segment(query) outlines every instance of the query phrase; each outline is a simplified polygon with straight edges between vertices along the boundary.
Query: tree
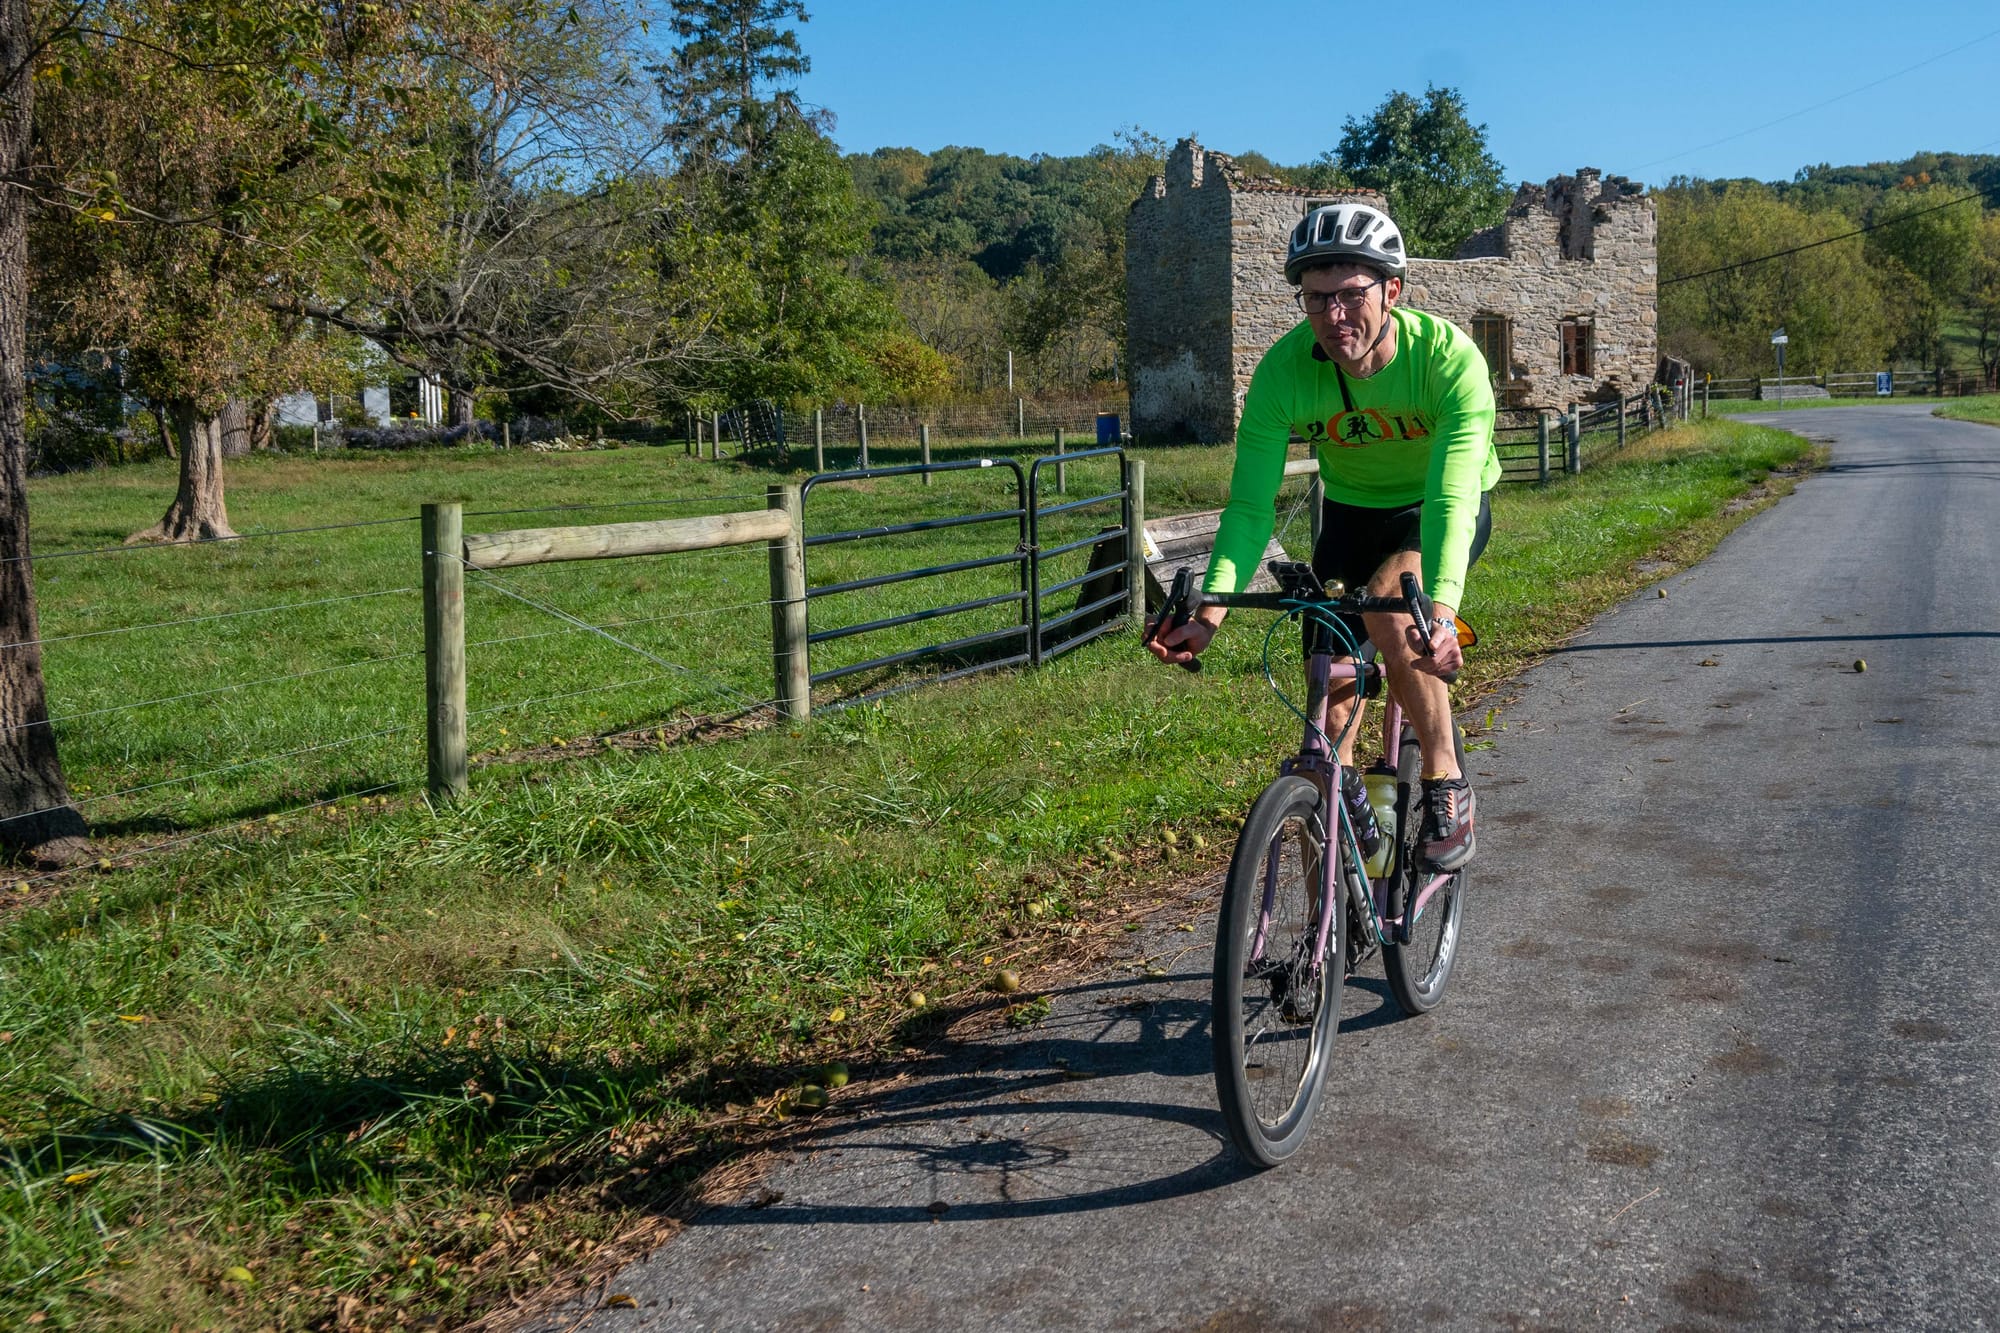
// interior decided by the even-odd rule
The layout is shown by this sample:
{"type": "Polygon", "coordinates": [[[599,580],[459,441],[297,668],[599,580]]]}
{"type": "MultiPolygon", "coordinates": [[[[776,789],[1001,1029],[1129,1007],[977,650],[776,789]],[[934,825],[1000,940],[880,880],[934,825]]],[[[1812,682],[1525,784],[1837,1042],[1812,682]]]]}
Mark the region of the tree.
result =
{"type": "MultiPolygon", "coordinates": [[[[662,272],[677,281],[700,274],[709,295],[713,360],[690,395],[734,402],[880,391],[883,366],[918,367],[891,344],[898,324],[887,292],[862,274],[875,212],[856,192],[854,179],[824,131],[825,118],[809,113],[786,86],[810,66],[786,20],[807,18],[798,0],[674,0],[673,31],[683,42],[656,71],[669,120],[679,201],[667,218],[660,246],[662,272]]],[[[935,366],[924,366],[916,380],[927,383],[935,366]]]]}
{"type": "Polygon", "coordinates": [[[1791,337],[1787,367],[1805,374],[1881,363],[1898,333],[1896,318],[1886,300],[1882,267],[1870,261],[1849,220],[1837,212],[1810,213],[1778,198],[1772,187],[1735,181],[1717,189],[1706,182],[1676,181],[1657,193],[1661,277],[1659,323],[1662,350],[1690,358],[1701,370],[1728,375],[1762,375],[1772,370],[1771,333],[1782,325],[1791,337]],[[1821,240],[1830,242],[1777,259],[1682,282],[1674,278],[1717,269],[1821,240]]]}
{"type": "Polygon", "coordinates": [[[424,189],[406,204],[399,249],[381,254],[365,248],[353,257],[360,277],[342,289],[303,296],[290,310],[367,338],[405,366],[447,386],[454,425],[470,425],[476,391],[488,386],[516,395],[556,394],[618,416],[640,414],[652,405],[654,384],[680,366],[705,363],[705,288],[688,281],[661,283],[654,249],[664,221],[682,200],[664,173],[667,139],[655,88],[638,75],[646,53],[648,7],[606,0],[579,0],[576,4],[517,10],[502,44],[487,47],[476,61],[446,47],[424,60],[424,83],[435,101],[424,121],[405,115],[405,134],[423,144],[424,189]]]}
{"type": "Polygon", "coordinates": [[[1980,217],[1977,201],[1952,188],[1912,181],[1910,187],[1891,190],[1882,197],[1871,218],[1877,229],[1868,233],[1868,250],[1879,265],[1893,265],[1904,277],[1888,289],[1901,314],[1904,331],[1897,350],[1943,373],[1950,361],[1944,331],[1947,314],[1966,300],[1978,257],[1980,217]]]}
{"type": "Polygon", "coordinates": [[[669,29],[679,42],[670,60],[656,69],[676,152],[687,160],[729,161],[739,156],[755,160],[768,136],[781,125],[808,118],[790,85],[811,69],[789,21],[809,21],[801,0],[673,0],[669,29]]]}
{"type": "Polygon", "coordinates": [[[1989,389],[2000,388],[2000,211],[1986,212],[1980,219],[1979,252],[1975,263],[1968,305],[1977,341],[1977,348],[1986,385],[1989,389]]]}
{"type": "Polygon", "coordinates": [[[121,353],[129,384],[163,407],[180,441],[180,487],[159,524],[133,539],[194,540],[232,535],[222,489],[226,413],[238,399],[265,400],[327,371],[331,346],[283,303],[352,280],[355,252],[395,253],[427,148],[400,131],[437,102],[435,94],[408,81],[411,50],[465,36],[491,20],[469,0],[338,6],[137,0],[97,0],[90,25],[67,45],[36,121],[44,169],[34,258],[49,329],[58,347],[121,353]]]}
{"type": "Polygon", "coordinates": [[[25,361],[29,278],[27,241],[31,199],[35,73],[44,66],[39,57],[62,33],[50,30],[37,33],[32,25],[29,0],[0,0],[0,848],[52,868],[87,855],[86,825],[71,800],[48,719],[30,545],[26,474],[27,455],[25,361]]]}
{"type": "Polygon", "coordinates": [[[1412,255],[1447,259],[1472,232],[1501,222],[1510,196],[1501,166],[1487,148],[1486,127],[1470,123],[1462,95],[1455,89],[1428,86],[1422,99],[1400,91],[1391,94],[1366,120],[1347,119],[1337,148],[1322,158],[1359,187],[1384,192],[1412,255]]]}

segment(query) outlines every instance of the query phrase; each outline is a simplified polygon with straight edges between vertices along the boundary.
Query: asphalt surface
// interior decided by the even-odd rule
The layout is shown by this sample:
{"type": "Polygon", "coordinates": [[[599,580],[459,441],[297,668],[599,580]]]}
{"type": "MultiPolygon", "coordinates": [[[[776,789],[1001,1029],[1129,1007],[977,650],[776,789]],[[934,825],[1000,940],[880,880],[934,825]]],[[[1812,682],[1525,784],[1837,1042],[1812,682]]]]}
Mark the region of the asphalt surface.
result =
{"type": "Polygon", "coordinates": [[[1347,987],[1332,1086],[1310,1143],[1285,1167],[1257,1175],[1237,1165],[1214,1109],[1206,1020],[1211,884],[1189,884],[1177,918],[1196,927],[1131,935],[1133,953],[1054,997],[1054,1015],[1032,1031],[974,1034],[926,1062],[927,1076],[888,1087],[853,1086],[807,1141],[656,1252],[546,1322],[549,1329],[1476,1329],[1983,1328],[2000,1326],[2000,1134],[1995,1133],[2000,907],[1995,907],[1996,639],[2000,639],[2000,431],[1900,407],[1784,411],[1785,426],[1833,442],[1833,466],[1733,534],[1710,560],[1617,609],[1507,692],[1493,746],[1472,755],[1481,805],[1462,960],[1446,1003],[1423,1019],[1401,1020],[1373,962],[1347,987]]]}

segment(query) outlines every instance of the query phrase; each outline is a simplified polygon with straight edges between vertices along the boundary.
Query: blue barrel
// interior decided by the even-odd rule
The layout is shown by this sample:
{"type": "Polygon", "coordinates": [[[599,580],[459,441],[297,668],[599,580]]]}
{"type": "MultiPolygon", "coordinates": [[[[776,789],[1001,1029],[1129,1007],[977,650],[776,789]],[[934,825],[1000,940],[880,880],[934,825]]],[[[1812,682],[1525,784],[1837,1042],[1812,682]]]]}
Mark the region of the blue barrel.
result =
{"type": "Polygon", "coordinates": [[[1096,418],[1096,440],[1099,445],[1118,445],[1122,440],[1119,415],[1114,413],[1097,413],[1096,418]]]}

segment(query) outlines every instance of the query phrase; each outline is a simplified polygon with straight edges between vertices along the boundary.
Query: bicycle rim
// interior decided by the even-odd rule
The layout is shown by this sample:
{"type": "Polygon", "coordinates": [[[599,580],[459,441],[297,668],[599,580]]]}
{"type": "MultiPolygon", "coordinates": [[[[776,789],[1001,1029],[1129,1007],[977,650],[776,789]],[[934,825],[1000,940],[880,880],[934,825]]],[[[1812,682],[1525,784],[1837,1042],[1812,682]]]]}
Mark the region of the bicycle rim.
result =
{"type": "MultiPolygon", "coordinates": [[[[1401,1009],[1412,1015],[1427,1012],[1441,1002],[1456,959],[1462,924],[1465,872],[1461,869],[1436,888],[1409,929],[1392,933],[1408,942],[1390,943],[1384,950],[1384,972],[1401,1009]]],[[[1413,738],[1406,737],[1399,754],[1397,800],[1397,847],[1394,889],[1391,896],[1391,914],[1398,917],[1413,910],[1423,889],[1435,876],[1421,868],[1422,818],[1417,747],[1413,738]]],[[[1463,765],[1462,736],[1458,741],[1463,765]]]]}
{"type": "Polygon", "coordinates": [[[1260,1166],[1272,1166],[1290,1156],[1304,1142],[1319,1100],[1338,1023],[1347,914],[1336,901],[1326,951],[1313,956],[1322,905],[1319,866],[1327,844],[1320,793],[1313,783],[1293,775],[1272,783],[1251,806],[1233,857],[1221,907],[1215,954],[1212,1031],[1218,1099],[1230,1137],[1247,1159],[1260,1166]]]}

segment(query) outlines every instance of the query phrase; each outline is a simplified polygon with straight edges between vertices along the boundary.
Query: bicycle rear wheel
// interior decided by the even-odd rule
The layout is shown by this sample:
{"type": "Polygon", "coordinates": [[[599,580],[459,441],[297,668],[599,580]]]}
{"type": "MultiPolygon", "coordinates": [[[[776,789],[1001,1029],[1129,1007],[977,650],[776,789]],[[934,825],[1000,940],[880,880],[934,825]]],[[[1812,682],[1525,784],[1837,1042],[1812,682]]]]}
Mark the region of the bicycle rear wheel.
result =
{"type": "MultiPolygon", "coordinates": [[[[1463,869],[1446,877],[1424,902],[1415,920],[1391,930],[1383,951],[1385,973],[1399,1006],[1409,1016],[1428,1012],[1441,1001],[1455,964],[1462,927],[1465,875],[1463,869]]],[[[1397,768],[1397,847],[1389,900],[1390,918],[1405,918],[1436,875],[1422,868],[1421,761],[1415,733],[1406,726],[1400,741],[1397,768]]],[[[1461,772],[1464,765],[1463,737],[1453,728],[1461,772]]]]}
{"type": "Polygon", "coordinates": [[[1218,1101],[1231,1139],[1249,1161],[1266,1168],[1287,1159],[1304,1141],[1319,1101],[1337,1027],[1347,924],[1344,903],[1322,903],[1321,864],[1328,847],[1327,812],[1316,784],[1297,776],[1284,776],[1269,785],[1250,807],[1232,859],[1218,920],[1213,983],[1212,1036],[1218,1101]],[[1314,956],[1321,912],[1330,906],[1332,917],[1325,952],[1314,956]]]}

